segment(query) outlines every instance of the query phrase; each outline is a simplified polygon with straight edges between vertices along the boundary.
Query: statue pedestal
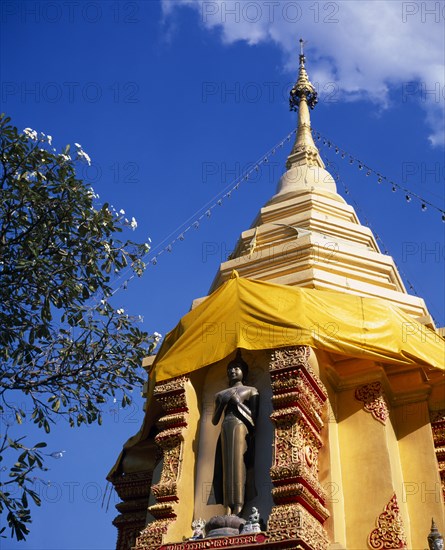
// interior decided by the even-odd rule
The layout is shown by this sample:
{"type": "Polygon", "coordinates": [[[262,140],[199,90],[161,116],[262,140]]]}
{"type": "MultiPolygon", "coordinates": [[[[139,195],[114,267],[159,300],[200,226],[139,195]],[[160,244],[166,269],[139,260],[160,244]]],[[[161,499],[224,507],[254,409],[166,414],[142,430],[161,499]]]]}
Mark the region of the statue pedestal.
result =
{"type": "Polygon", "coordinates": [[[258,533],[262,531],[259,523],[249,523],[249,522],[245,524],[242,530],[242,534],[253,533],[258,533]]]}
{"type": "Polygon", "coordinates": [[[226,515],[224,516],[213,516],[206,524],[206,538],[234,536],[239,535],[246,521],[246,520],[235,515],[226,515]]]}

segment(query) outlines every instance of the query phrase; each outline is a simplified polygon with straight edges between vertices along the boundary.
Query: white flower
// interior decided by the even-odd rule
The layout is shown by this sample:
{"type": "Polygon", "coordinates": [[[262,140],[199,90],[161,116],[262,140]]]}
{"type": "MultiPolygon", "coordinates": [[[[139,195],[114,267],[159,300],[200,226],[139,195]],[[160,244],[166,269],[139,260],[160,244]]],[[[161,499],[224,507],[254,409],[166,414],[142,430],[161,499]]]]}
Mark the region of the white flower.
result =
{"type": "Polygon", "coordinates": [[[116,312],[119,316],[120,315],[124,314],[124,309],[122,308],[118,309],[117,308],[116,312]]]}
{"type": "Polygon", "coordinates": [[[136,219],[133,216],[132,219],[130,223],[130,226],[133,231],[136,229],[138,224],[137,223],[136,219]]]}
{"type": "Polygon", "coordinates": [[[37,133],[36,131],[31,129],[32,128],[25,128],[23,131],[24,134],[30,139],[36,141],[38,137],[37,133]]]}
{"type": "Polygon", "coordinates": [[[47,135],[47,140],[50,146],[51,144],[52,146],[52,139],[53,139],[51,135],[47,135]]]}
{"type": "Polygon", "coordinates": [[[78,149],[76,159],[86,162],[90,167],[91,164],[91,159],[88,154],[83,151],[82,149],[78,149]]]}
{"type": "Polygon", "coordinates": [[[60,156],[62,160],[66,162],[71,161],[71,157],[72,156],[68,155],[61,153],[60,155],[59,153],[59,158],[60,156]]]}
{"type": "Polygon", "coordinates": [[[75,148],[81,149],[82,147],[80,144],[76,143],[73,144],[77,147],[75,148]]]}
{"type": "Polygon", "coordinates": [[[125,215],[125,212],[122,208],[119,212],[121,215],[125,215]]]}
{"type": "Polygon", "coordinates": [[[155,342],[159,342],[162,338],[162,335],[160,333],[156,332],[153,333],[153,340],[154,338],[155,342]]]}

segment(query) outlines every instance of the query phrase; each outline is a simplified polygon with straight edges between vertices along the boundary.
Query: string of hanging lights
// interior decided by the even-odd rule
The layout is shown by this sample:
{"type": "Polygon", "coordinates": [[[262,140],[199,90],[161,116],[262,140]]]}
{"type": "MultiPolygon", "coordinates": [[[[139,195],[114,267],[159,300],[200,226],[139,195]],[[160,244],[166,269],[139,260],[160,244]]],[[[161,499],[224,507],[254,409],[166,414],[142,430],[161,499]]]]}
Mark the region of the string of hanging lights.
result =
{"type": "MultiPolygon", "coordinates": [[[[350,190],[337,170],[337,164],[331,158],[324,155],[325,164],[337,183],[342,185],[343,188],[346,195],[350,196],[350,201],[353,205],[355,209],[359,214],[365,225],[371,230],[377,241],[380,244],[384,254],[391,256],[398,271],[402,277],[410,291],[417,297],[421,297],[414,285],[404,270],[400,266],[393,255],[389,251],[382,238],[377,231],[374,230],[370,221],[363,209],[351,194],[350,190]]],[[[433,315],[434,323],[436,320],[433,315]]]]}
{"type": "MultiPolygon", "coordinates": [[[[186,221],[182,223],[142,258],[147,263],[147,267],[156,266],[160,258],[164,253],[173,251],[174,246],[180,242],[184,241],[188,232],[193,229],[198,230],[204,220],[210,218],[214,209],[223,206],[225,200],[230,199],[233,193],[239,189],[240,185],[248,182],[253,173],[259,172],[261,166],[268,163],[270,158],[274,156],[278,149],[282,148],[287,141],[288,143],[297,130],[294,129],[258,159],[251,167],[229,183],[223,190],[195,212],[186,221]]],[[[137,276],[133,273],[117,286],[111,293],[110,297],[115,295],[120,290],[125,290],[128,286],[129,282],[137,276]]],[[[130,271],[130,267],[122,273],[115,283],[121,279],[130,271]]]]}
{"type": "Polygon", "coordinates": [[[324,147],[329,150],[334,150],[336,155],[347,162],[351,165],[356,165],[360,171],[365,171],[366,178],[372,175],[377,178],[377,183],[380,184],[384,182],[390,185],[393,193],[399,190],[405,194],[405,200],[410,203],[412,199],[416,199],[421,204],[421,211],[425,212],[429,206],[430,207],[438,211],[441,215],[442,222],[445,222],[445,210],[432,203],[428,200],[422,197],[416,193],[408,189],[379,172],[362,161],[338,146],[331,140],[324,136],[316,130],[312,129],[313,137],[324,147]]]}
{"type": "MultiPolygon", "coordinates": [[[[282,148],[285,143],[290,141],[292,135],[296,133],[295,128],[279,142],[259,158],[257,162],[253,164],[251,168],[240,175],[234,180],[222,191],[194,213],[145,255],[142,259],[147,262],[147,267],[156,266],[161,256],[166,253],[171,253],[175,245],[185,240],[187,233],[193,229],[198,230],[202,221],[211,217],[214,208],[221,207],[226,199],[230,199],[233,193],[239,189],[240,185],[248,181],[253,173],[260,170],[261,165],[266,164],[279,148],[282,148]]],[[[312,129],[313,136],[324,147],[328,150],[334,150],[337,155],[346,160],[352,165],[356,165],[360,171],[364,170],[367,177],[374,175],[379,183],[387,182],[391,187],[393,192],[400,190],[404,192],[406,201],[410,202],[413,198],[420,202],[422,211],[426,211],[428,206],[436,210],[441,214],[443,223],[445,220],[445,211],[421,196],[397,183],[338,146],[315,129],[312,129]]],[[[137,276],[134,272],[112,291],[111,296],[115,295],[119,290],[127,288],[129,282],[137,276]]],[[[406,276],[404,276],[411,290],[418,295],[415,289],[406,276]]],[[[329,160],[327,166],[332,168],[337,165],[329,160]]],[[[350,194],[348,187],[342,182],[346,194],[350,194]]],[[[384,244],[380,239],[385,254],[388,253],[384,244]]],[[[340,177],[337,172],[336,177],[340,182],[340,177]]],[[[118,280],[125,276],[124,272],[118,280]]],[[[355,205],[360,208],[354,200],[355,205]]]]}
{"type": "Polygon", "coordinates": [[[206,218],[210,218],[214,208],[223,205],[225,199],[230,199],[233,193],[239,189],[240,185],[248,181],[253,173],[260,170],[261,165],[268,163],[271,157],[276,153],[277,149],[282,148],[285,142],[290,141],[291,136],[297,132],[293,130],[273,147],[259,158],[251,167],[236,178],[218,194],[207,203],[199,209],[190,217],[185,222],[180,225],[157,245],[149,254],[149,262],[155,266],[158,258],[167,251],[170,252],[177,241],[183,241],[187,232],[193,228],[198,229],[202,220],[206,218]],[[175,234],[177,235],[165,245],[166,242],[175,234]],[[155,250],[159,250],[156,254],[152,255],[155,250]]]}

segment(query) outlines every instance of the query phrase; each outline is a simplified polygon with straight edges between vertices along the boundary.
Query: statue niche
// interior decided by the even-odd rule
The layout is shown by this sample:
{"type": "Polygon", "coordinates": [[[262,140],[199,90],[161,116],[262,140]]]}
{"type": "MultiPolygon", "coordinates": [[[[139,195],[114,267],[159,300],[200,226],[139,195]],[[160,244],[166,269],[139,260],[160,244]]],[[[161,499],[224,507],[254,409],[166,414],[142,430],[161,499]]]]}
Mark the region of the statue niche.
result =
{"type": "Polygon", "coordinates": [[[236,357],[227,367],[227,374],[229,387],[215,394],[215,405],[212,420],[213,425],[217,425],[224,413],[220,436],[217,445],[213,486],[216,503],[224,505],[227,514],[240,515],[246,502],[256,495],[253,472],[254,460],[255,423],[258,415],[259,399],[258,390],[254,387],[244,385],[248,370],[248,365],[242,358],[238,349],[236,357]]]}

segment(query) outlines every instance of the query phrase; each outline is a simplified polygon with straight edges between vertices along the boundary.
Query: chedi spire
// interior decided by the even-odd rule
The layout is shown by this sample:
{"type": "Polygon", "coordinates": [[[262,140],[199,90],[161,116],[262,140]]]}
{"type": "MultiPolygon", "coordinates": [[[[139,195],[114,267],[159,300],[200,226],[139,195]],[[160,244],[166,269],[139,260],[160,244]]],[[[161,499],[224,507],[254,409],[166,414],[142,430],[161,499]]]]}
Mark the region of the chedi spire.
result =
{"type": "Polygon", "coordinates": [[[318,101],[318,95],[315,88],[309,79],[305,66],[306,58],[304,54],[304,41],[300,38],[299,72],[297,81],[290,92],[289,103],[291,111],[298,111],[298,123],[296,139],[291,153],[288,158],[286,165],[288,169],[295,165],[307,164],[311,166],[318,166],[324,169],[324,164],[321,158],[313,140],[311,130],[310,113],[309,108],[313,109],[318,101]]]}
{"type": "Polygon", "coordinates": [[[285,200],[298,193],[316,190],[321,190],[332,193],[338,198],[335,182],[331,174],[325,170],[325,166],[313,139],[311,131],[310,111],[317,103],[317,91],[309,79],[305,65],[306,58],[303,51],[304,42],[300,38],[299,72],[297,80],[290,93],[289,105],[291,111],[298,111],[298,123],[295,142],[286,163],[287,170],[279,181],[276,194],[271,198],[270,203],[285,200]]]}

